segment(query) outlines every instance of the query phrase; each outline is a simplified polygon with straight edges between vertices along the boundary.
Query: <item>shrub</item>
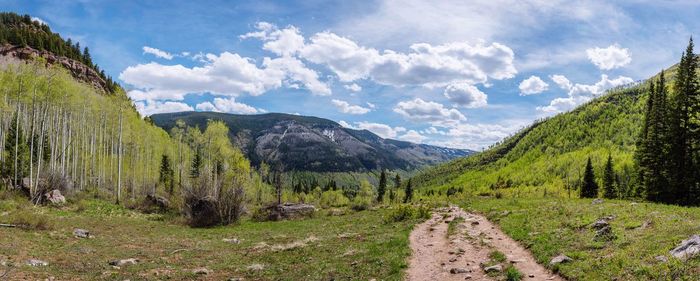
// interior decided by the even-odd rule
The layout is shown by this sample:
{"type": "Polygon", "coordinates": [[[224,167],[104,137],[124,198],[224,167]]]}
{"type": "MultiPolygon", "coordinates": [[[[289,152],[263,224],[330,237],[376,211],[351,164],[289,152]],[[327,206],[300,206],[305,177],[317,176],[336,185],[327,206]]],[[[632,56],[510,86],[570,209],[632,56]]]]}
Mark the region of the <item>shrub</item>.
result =
{"type": "Polygon", "coordinates": [[[344,196],[342,190],[329,190],[322,193],[320,200],[320,205],[322,208],[341,207],[347,206],[350,202],[348,198],[344,196]]]}
{"type": "Polygon", "coordinates": [[[48,216],[41,214],[37,214],[29,210],[18,210],[10,214],[10,219],[11,223],[16,225],[21,228],[27,230],[48,230],[53,229],[53,224],[48,216]]]}
{"type": "Polygon", "coordinates": [[[386,223],[406,221],[412,219],[426,219],[430,218],[431,214],[430,208],[426,206],[421,206],[415,207],[408,204],[403,204],[394,209],[386,216],[384,220],[386,223]]]}
{"type": "Polygon", "coordinates": [[[195,227],[207,227],[222,224],[226,225],[238,221],[244,211],[245,192],[244,191],[245,179],[234,177],[228,180],[226,186],[221,182],[215,183],[208,180],[206,176],[202,176],[196,183],[183,189],[183,210],[188,220],[189,225],[195,227]]]}
{"type": "Polygon", "coordinates": [[[385,222],[399,222],[411,219],[415,216],[414,215],[415,211],[412,206],[403,204],[405,205],[400,205],[396,208],[391,211],[385,219],[385,222]]]}
{"type": "Polygon", "coordinates": [[[522,278],[522,274],[513,266],[511,265],[507,267],[505,271],[507,281],[520,281],[522,278]]]}

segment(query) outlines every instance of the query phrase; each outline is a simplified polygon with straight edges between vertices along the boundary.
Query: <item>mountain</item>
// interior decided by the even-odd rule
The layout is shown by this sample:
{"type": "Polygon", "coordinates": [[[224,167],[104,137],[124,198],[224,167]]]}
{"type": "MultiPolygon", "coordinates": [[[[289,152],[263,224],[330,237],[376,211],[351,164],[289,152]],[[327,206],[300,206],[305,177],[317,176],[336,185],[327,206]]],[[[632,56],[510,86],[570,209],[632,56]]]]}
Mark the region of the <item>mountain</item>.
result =
{"type": "MultiPolygon", "coordinates": [[[[467,190],[480,194],[489,194],[500,188],[520,187],[529,192],[561,191],[573,186],[581,179],[588,156],[592,159],[596,175],[602,175],[604,165],[608,155],[612,156],[619,183],[624,192],[632,192],[635,175],[633,155],[643,119],[643,114],[648,94],[648,83],[635,83],[615,88],[571,111],[538,121],[480,153],[448,162],[423,170],[414,177],[415,186],[443,191],[452,188],[467,190]]],[[[673,66],[666,73],[670,81],[675,71],[673,66]]]]}
{"type": "Polygon", "coordinates": [[[221,120],[228,125],[232,142],[242,149],[255,165],[264,162],[271,164],[282,164],[286,171],[342,172],[375,170],[380,168],[410,170],[447,161],[474,153],[469,150],[454,149],[382,138],[367,130],[356,130],[342,127],[338,123],[322,118],[276,113],[256,115],[240,115],[210,112],[178,112],[180,113],[155,114],[150,117],[153,122],[167,131],[175,126],[177,120],[182,120],[188,125],[204,128],[208,120],[221,120]]]}

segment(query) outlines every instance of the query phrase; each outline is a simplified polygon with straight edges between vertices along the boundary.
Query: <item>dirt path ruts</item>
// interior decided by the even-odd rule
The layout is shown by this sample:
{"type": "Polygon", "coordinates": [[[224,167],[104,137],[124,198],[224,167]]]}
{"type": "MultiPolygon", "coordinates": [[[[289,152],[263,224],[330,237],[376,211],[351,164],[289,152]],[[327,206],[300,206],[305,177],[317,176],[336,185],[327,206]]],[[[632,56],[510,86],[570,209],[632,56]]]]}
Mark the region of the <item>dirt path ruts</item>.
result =
{"type": "Polygon", "coordinates": [[[457,207],[438,209],[428,221],[416,226],[410,235],[410,244],[413,253],[409,261],[409,267],[407,271],[407,280],[412,281],[435,280],[497,280],[485,274],[481,265],[490,261],[489,254],[496,249],[506,255],[507,261],[500,264],[505,268],[509,263],[516,267],[523,275],[523,280],[564,280],[536,262],[533,256],[524,248],[481,215],[468,213],[457,207]],[[460,216],[464,221],[459,225],[453,235],[447,237],[448,222],[460,216]],[[459,273],[451,273],[459,269],[459,273]]]}

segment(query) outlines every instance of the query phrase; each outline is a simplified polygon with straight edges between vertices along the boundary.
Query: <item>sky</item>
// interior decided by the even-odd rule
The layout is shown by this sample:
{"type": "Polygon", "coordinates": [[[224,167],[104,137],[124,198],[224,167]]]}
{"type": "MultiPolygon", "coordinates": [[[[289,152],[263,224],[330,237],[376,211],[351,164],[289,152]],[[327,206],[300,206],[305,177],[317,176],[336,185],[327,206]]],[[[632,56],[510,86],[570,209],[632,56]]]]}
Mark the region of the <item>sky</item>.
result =
{"type": "Polygon", "coordinates": [[[186,111],[215,111],[240,114],[257,114],[276,112],[314,116],[330,119],[350,128],[370,130],[382,137],[457,148],[482,149],[514,133],[536,120],[570,110],[612,88],[640,81],[677,62],[690,37],[700,31],[700,4],[696,1],[568,1],[546,0],[430,1],[411,0],[343,1],[91,1],[87,0],[67,1],[0,0],[3,10],[30,15],[50,26],[53,31],[89,47],[94,61],[124,86],[139,111],[145,116],[156,113],[186,111]]]}

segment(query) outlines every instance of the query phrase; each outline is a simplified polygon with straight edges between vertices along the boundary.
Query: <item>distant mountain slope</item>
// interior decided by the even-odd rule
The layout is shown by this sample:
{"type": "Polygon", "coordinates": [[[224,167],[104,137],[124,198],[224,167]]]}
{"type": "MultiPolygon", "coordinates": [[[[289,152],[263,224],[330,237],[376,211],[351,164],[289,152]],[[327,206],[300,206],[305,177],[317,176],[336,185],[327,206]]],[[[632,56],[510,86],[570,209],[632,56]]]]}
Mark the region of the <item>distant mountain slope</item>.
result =
{"type": "Polygon", "coordinates": [[[271,164],[283,163],[285,170],[329,172],[367,171],[381,168],[409,170],[443,162],[472,153],[468,150],[453,149],[382,138],[367,130],[355,130],[342,127],[338,123],[322,118],[276,113],[256,115],[239,115],[209,112],[182,112],[178,113],[157,114],[150,117],[155,124],[167,130],[175,126],[175,122],[180,119],[190,126],[205,127],[207,120],[223,120],[229,127],[232,141],[245,152],[254,164],[265,162],[271,164]]]}
{"type": "MultiPolygon", "coordinates": [[[[414,183],[419,187],[441,190],[452,187],[464,189],[479,193],[489,192],[495,189],[509,187],[560,188],[573,184],[581,178],[586,160],[591,157],[597,174],[602,175],[603,164],[609,154],[612,155],[621,185],[630,187],[633,177],[633,153],[643,118],[643,110],[648,94],[648,83],[636,83],[630,85],[609,90],[607,93],[573,110],[535,123],[483,152],[467,157],[454,160],[422,171],[415,176],[414,183]]],[[[674,67],[667,71],[667,77],[673,75],[674,67]]]]}

